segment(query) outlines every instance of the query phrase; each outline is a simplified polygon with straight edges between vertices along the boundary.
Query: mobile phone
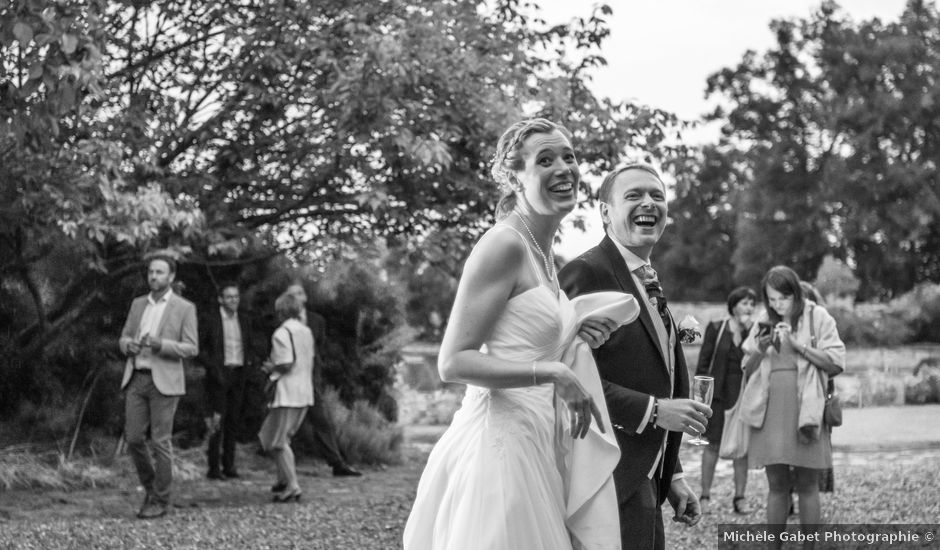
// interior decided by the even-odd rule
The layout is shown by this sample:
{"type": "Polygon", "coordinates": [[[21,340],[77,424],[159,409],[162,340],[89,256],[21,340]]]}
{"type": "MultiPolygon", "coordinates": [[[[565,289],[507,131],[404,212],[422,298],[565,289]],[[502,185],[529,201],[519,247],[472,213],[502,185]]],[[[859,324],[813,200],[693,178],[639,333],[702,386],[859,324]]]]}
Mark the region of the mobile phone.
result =
{"type": "Polygon", "coordinates": [[[758,331],[757,333],[758,337],[769,335],[771,331],[772,326],[770,323],[760,322],[758,324],[758,331]]]}

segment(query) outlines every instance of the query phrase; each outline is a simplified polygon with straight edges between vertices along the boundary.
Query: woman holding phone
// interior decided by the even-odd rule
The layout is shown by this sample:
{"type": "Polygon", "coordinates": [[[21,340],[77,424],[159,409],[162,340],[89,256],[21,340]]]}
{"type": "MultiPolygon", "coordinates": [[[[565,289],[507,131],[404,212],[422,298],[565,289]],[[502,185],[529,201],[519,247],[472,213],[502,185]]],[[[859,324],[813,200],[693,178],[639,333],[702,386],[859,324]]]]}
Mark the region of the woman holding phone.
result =
{"type": "Polygon", "coordinates": [[[822,413],[825,403],[824,391],[828,378],[844,371],[845,347],[838,334],[834,319],[823,307],[806,298],[796,273],[787,266],[774,266],[762,279],[761,291],[769,326],[756,323],[744,345],[744,368],[749,380],[742,402],[742,417],[752,426],[748,450],[749,466],[754,469],[765,468],[769,486],[766,522],[779,532],[785,528],[789,505],[789,495],[792,485],[798,494],[800,521],[803,526],[820,524],[819,471],[832,466],[831,446],[822,426],[822,413]]]}

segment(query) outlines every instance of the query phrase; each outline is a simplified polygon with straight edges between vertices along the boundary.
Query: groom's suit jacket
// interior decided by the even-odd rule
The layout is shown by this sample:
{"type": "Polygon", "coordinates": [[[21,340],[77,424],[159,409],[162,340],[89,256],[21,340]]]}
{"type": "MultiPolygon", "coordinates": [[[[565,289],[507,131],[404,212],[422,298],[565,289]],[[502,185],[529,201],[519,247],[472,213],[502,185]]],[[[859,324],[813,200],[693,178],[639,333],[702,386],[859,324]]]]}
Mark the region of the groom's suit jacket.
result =
{"type": "MultiPolygon", "coordinates": [[[[621,327],[612,334],[607,342],[594,351],[610,416],[621,450],[621,459],[613,475],[620,503],[630,498],[652,470],[661,478],[659,499],[661,504],[665,500],[673,474],[681,471],[678,456],[682,433],[668,432],[658,427],[646,426],[641,433],[635,433],[646,415],[651,395],[658,398],[687,398],[689,394],[689,375],[678,337],[674,348],[666,351],[675,354],[674,388],[670,388],[670,375],[650,314],[654,307],[642,307],[639,319],[635,322],[621,327]],[[662,468],[658,467],[657,459],[665,437],[666,446],[662,456],[662,468]]],[[[631,294],[639,301],[643,300],[619,250],[606,235],[602,242],[566,265],[559,274],[559,282],[569,297],[605,290],[623,291],[631,294]]],[[[673,330],[677,330],[669,315],[673,330]]]]}
{"type": "MultiPolygon", "coordinates": [[[[161,349],[150,359],[153,382],[160,393],[169,396],[185,395],[185,385],[183,359],[194,357],[198,352],[198,334],[196,312],[194,304],[175,293],[171,293],[159,324],[153,337],[161,339],[161,349]]],[[[148,295],[142,295],[133,301],[119,341],[121,352],[127,353],[127,345],[141,336],[137,334],[147,303],[148,295]]],[[[135,364],[135,357],[128,357],[121,386],[122,389],[126,387],[132,376],[135,364]]]]}

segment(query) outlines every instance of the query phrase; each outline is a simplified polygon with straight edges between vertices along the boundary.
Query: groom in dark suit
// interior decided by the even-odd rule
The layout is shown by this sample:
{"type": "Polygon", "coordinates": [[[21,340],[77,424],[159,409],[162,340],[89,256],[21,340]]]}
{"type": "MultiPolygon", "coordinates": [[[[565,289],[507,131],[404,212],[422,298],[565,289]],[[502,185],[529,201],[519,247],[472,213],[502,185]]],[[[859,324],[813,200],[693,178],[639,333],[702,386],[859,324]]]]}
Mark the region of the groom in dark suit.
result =
{"type": "Polygon", "coordinates": [[[559,275],[560,284],[570,298],[595,291],[613,290],[631,293],[641,305],[639,320],[615,331],[607,342],[594,351],[611,419],[623,455],[613,474],[620,511],[622,548],[664,549],[664,530],[661,505],[668,498],[675,511],[674,520],[695,526],[701,516],[698,500],[684,479],[678,456],[683,431],[693,435],[705,430],[709,407],[686,398],[690,395],[689,376],[674,322],[667,306],[665,296],[649,258],[665,227],[668,212],[664,185],[657,171],[647,164],[631,164],[614,171],[606,177],[599,192],[600,210],[606,233],[601,243],[566,265],[559,275]]]}

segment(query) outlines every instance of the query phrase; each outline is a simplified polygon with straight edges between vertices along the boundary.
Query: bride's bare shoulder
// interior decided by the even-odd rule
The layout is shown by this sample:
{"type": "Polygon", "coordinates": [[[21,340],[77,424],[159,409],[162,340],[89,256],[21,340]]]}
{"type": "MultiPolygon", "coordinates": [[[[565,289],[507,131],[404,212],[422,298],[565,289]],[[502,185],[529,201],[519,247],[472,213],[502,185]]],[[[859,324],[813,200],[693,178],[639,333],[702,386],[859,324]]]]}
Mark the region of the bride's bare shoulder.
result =
{"type": "Polygon", "coordinates": [[[521,258],[525,250],[523,240],[515,229],[505,224],[498,224],[485,232],[478,242],[474,245],[473,252],[484,252],[489,255],[499,256],[509,259],[514,257],[521,258]]]}
{"type": "Polygon", "coordinates": [[[524,259],[525,249],[524,243],[516,231],[505,224],[498,224],[486,231],[474,246],[467,260],[465,271],[469,268],[481,268],[491,271],[503,272],[516,269],[524,259]]]}

